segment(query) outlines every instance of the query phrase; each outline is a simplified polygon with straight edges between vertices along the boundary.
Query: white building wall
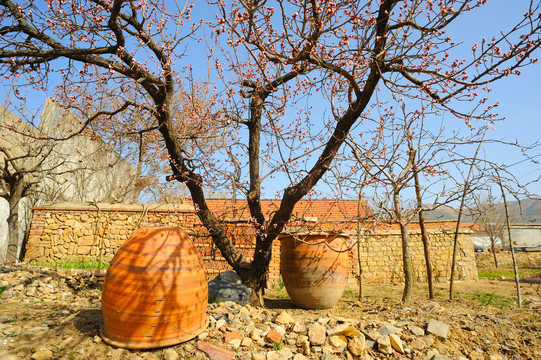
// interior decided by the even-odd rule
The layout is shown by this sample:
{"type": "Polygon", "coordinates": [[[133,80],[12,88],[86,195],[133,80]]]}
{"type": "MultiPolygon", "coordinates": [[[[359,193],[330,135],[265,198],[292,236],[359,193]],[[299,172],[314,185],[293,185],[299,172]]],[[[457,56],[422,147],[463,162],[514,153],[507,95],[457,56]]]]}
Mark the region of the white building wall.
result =
{"type": "MultiPolygon", "coordinates": [[[[528,247],[536,247],[541,246],[541,224],[534,224],[522,225],[513,224],[511,227],[511,237],[514,247],[518,249],[528,247]]],[[[505,249],[509,249],[509,243],[507,229],[504,229],[502,243],[502,247],[505,249]]]]}
{"type": "MultiPolygon", "coordinates": [[[[40,184],[41,191],[49,197],[46,201],[51,202],[130,202],[133,197],[136,171],[129,163],[113,150],[111,146],[92,134],[90,130],[85,130],[84,134],[58,143],[55,147],[55,153],[45,161],[45,166],[51,167],[58,165],[54,171],[55,175],[46,177],[40,184]]],[[[79,131],[84,123],[73,114],[61,107],[52,99],[47,99],[44,106],[40,128],[42,132],[58,137],[64,137],[68,134],[79,131]]]]}

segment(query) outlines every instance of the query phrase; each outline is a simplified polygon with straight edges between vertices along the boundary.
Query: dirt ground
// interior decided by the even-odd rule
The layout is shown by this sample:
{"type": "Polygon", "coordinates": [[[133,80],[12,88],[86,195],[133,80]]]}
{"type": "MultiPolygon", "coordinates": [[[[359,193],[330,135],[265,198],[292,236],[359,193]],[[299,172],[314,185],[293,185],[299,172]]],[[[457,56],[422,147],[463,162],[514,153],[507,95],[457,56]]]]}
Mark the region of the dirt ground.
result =
{"type": "MultiPolygon", "coordinates": [[[[524,305],[520,310],[516,304],[516,287],[511,279],[482,280],[467,282],[456,282],[454,286],[454,301],[448,300],[449,284],[436,284],[435,289],[436,299],[429,300],[426,285],[415,285],[412,303],[404,305],[401,300],[403,284],[381,285],[368,285],[364,287],[362,300],[358,301],[357,290],[348,290],[338,305],[329,310],[311,311],[297,309],[286,296],[285,289],[277,288],[267,293],[266,304],[270,311],[278,312],[285,309],[296,318],[314,317],[314,312],[321,316],[357,319],[367,330],[385,323],[396,324],[404,320],[423,325],[429,315],[437,315],[438,319],[450,325],[450,334],[447,340],[433,345],[441,354],[456,354],[471,360],[541,359],[541,279],[526,280],[521,286],[524,305]]],[[[0,360],[30,359],[166,359],[166,349],[147,351],[132,351],[117,349],[103,343],[99,337],[99,331],[102,321],[99,289],[82,289],[77,294],[76,301],[67,302],[63,301],[21,303],[14,300],[0,300],[0,360]]],[[[180,359],[207,359],[205,355],[195,350],[197,339],[174,348],[180,359]]],[[[396,355],[386,357],[373,352],[373,357],[395,359],[396,355]]],[[[217,340],[216,345],[228,347],[217,340]]]]}

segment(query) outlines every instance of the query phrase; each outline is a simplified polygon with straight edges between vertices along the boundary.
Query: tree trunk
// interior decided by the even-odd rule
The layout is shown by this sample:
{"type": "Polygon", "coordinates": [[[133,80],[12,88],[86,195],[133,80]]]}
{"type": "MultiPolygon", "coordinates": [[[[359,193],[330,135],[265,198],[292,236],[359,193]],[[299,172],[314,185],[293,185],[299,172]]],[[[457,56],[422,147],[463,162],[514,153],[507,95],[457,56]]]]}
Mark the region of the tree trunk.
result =
{"type": "Polygon", "coordinates": [[[361,187],[359,194],[357,206],[357,251],[358,273],[357,277],[359,289],[358,294],[358,300],[362,302],[363,294],[363,285],[362,276],[363,270],[362,266],[360,253],[361,253],[361,213],[362,197],[363,187],[361,187]]]}
{"type": "MultiPolygon", "coordinates": [[[[243,271],[245,274],[248,273],[248,277],[242,277],[246,280],[243,281],[244,285],[249,286],[252,290],[251,304],[257,306],[264,307],[264,292],[267,282],[267,275],[268,265],[265,267],[266,271],[243,271]]],[[[268,256],[268,263],[270,263],[271,251],[268,256]]]]}
{"type": "Polygon", "coordinates": [[[412,286],[413,282],[412,269],[411,258],[409,244],[409,232],[407,228],[407,224],[402,220],[402,215],[400,211],[400,199],[399,194],[400,190],[395,187],[393,196],[394,208],[395,215],[398,222],[400,226],[401,237],[402,251],[403,262],[404,282],[404,289],[403,293],[402,302],[406,304],[410,302],[412,294],[412,286]]]}
{"type": "Polygon", "coordinates": [[[409,232],[407,228],[407,225],[400,221],[400,226],[402,245],[403,262],[404,280],[404,290],[402,300],[403,303],[406,304],[410,302],[412,295],[412,286],[413,282],[412,269],[411,258],[409,244],[409,232]]]}
{"type": "MultiPolygon", "coordinates": [[[[461,218],[463,211],[464,202],[467,191],[469,187],[469,180],[465,180],[467,181],[464,185],[464,191],[462,197],[461,202],[458,213],[457,223],[455,229],[454,239],[453,244],[453,248],[451,264],[450,286],[449,289],[449,300],[453,301],[453,293],[455,272],[456,264],[456,260],[458,244],[458,239],[460,226],[461,222],[461,218]]],[[[471,172],[471,167],[470,170],[471,172]]],[[[468,178],[469,179],[469,175],[468,178]]]]}
{"type": "Polygon", "coordinates": [[[428,288],[429,288],[429,299],[434,299],[433,276],[429,245],[428,237],[426,232],[426,228],[424,220],[424,214],[423,210],[422,197],[420,187],[420,183],[417,170],[415,167],[414,172],[415,189],[417,201],[417,205],[419,208],[419,224],[420,228],[424,254],[426,267],[428,288]]]}
{"type": "Polygon", "coordinates": [[[510,226],[510,218],[506,199],[505,192],[499,173],[497,171],[498,178],[498,182],[502,193],[502,197],[504,202],[504,206],[506,219],[506,226],[507,230],[510,249],[512,256],[513,266],[514,270],[515,280],[517,295],[517,303],[519,308],[521,308],[522,301],[520,285],[516,260],[514,251],[514,247],[512,242],[510,226]]]}
{"type": "Polygon", "coordinates": [[[8,224],[8,244],[6,256],[6,264],[12,264],[17,263],[19,260],[18,256],[19,234],[19,212],[18,210],[20,201],[24,191],[24,181],[18,176],[10,184],[9,209],[10,212],[7,220],[8,224]]]}
{"type": "Polygon", "coordinates": [[[493,255],[495,268],[498,268],[498,263],[496,253],[495,247],[494,244],[496,242],[491,239],[491,248],[493,255]]]}
{"type": "Polygon", "coordinates": [[[358,234],[357,243],[357,252],[358,268],[359,268],[357,277],[359,289],[358,292],[358,300],[362,302],[363,296],[363,279],[362,274],[363,276],[363,271],[360,254],[361,250],[360,240],[360,236],[358,234]]]}

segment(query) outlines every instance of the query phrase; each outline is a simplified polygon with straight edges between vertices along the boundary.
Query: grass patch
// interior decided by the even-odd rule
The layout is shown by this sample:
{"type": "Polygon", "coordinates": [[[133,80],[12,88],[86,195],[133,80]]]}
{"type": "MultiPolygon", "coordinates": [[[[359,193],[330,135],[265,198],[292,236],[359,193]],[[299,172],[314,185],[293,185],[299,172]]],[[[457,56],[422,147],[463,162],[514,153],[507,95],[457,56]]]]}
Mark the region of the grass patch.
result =
{"type": "Polygon", "coordinates": [[[358,290],[354,289],[346,289],[344,292],[343,296],[346,297],[350,298],[354,298],[354,299],[358,298],[358,290]]]}
{"type": "MultiPolygon", "coordinates": [[[[514,269],[504,268],[502,269],[484,269],[478,271],[478,277],[481,278],[494,279],[498,279],[502,277],[509,278],[514,278],[514,269]]],[[[539,278],[541,275],[541,269],[518,269],[519,278],[539,278]]]]}
{"type": "Polygon", "coordinates": [[[279,289],[284,289],[285,285],[285,284],[282,277],[280,276],[279,275],[278,281],[278,285],[279,289]]]}
{"type": "Polygon", "coordinates": [[[5,287],[0,287],[0,298],[2,298],[2,294],[5,289],[5,287]]]}
{"type": "Polygon", "coordinates": [[[87,270],[102,269],[107,269],[111,261],[103,259],[93,259],[89,260],[82,258],[78,259],[66,259],[61,262],[55,262],[57,263],[49,262],[33,262],[32,265],[38,266],[42,266],[54,268],[75,269],[87,270]]]}
{"type": "Polygon", "coordinates": [[[281,299],[285,299],[289,298],[289,296],[286,291],[285,288],[277,288],[279,289],[275,289],[274,293],[277,298],[281,299]]]}
{"type": "Polygon", "coordinates": [[[280,275],[277,282],[272,285],[268,290],[267,293],[272,297],[274,297],[280,299],[285,299],[289,298],[289,294],[288,296],[287,291],[285,288],[285,284],[281,276],[280,275]]]}
{"type": "Polygon", "coordinates": [[[504,309],[506,309],[515,306],[517,302],[516,298],[512,297],[508,297],[497,295],[494,293],[470,293],[466,294],[463,294],[464,297],[478,302],[480,306],[485,307],[490,305],[504,309]]]}

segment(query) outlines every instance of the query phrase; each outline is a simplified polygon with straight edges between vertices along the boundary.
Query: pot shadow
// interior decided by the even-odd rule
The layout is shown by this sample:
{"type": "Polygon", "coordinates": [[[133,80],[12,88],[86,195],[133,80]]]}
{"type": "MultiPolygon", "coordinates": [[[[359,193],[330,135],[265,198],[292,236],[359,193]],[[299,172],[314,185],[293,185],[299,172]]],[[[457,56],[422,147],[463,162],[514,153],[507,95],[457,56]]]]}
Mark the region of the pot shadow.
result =
{"type": "Polygon", "coordinates": [[[83,309],[85,310],[80,310],[72,320],[74,327],[83,334],[90,335],[98,335],[99,331],[103,324],[102,313],[100,309],[83,309]]]}
{"type": "Polygon", "coordinates": [[[295,305],[291,299],[271,299],[265,298],[264,300],[264,304],[266,308],[271,309],[299,309],[299,307],[295,305]]]}

